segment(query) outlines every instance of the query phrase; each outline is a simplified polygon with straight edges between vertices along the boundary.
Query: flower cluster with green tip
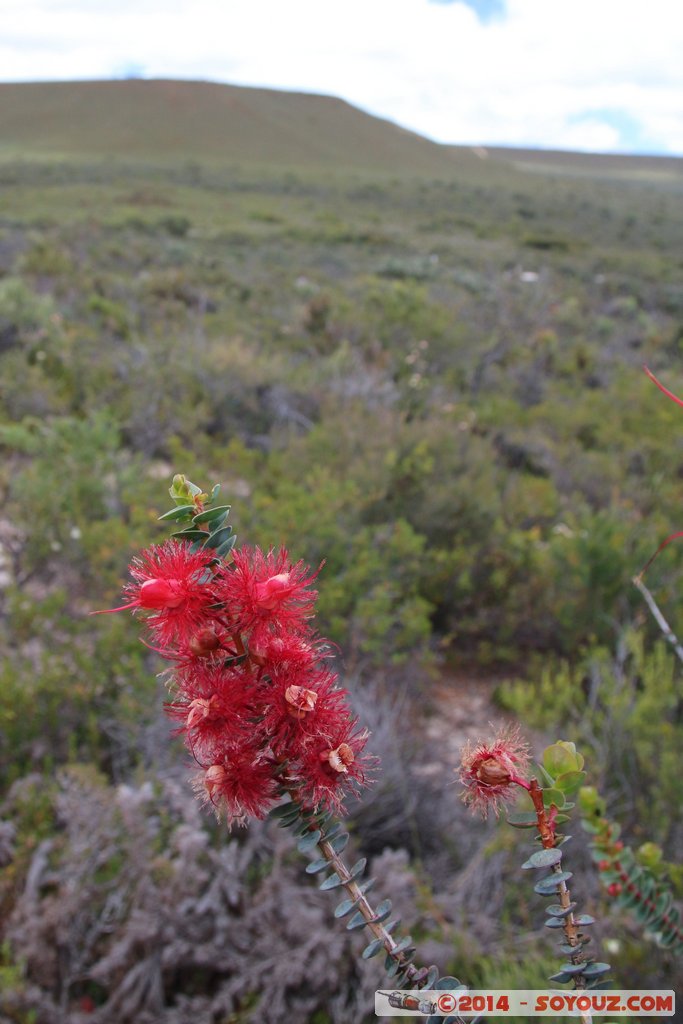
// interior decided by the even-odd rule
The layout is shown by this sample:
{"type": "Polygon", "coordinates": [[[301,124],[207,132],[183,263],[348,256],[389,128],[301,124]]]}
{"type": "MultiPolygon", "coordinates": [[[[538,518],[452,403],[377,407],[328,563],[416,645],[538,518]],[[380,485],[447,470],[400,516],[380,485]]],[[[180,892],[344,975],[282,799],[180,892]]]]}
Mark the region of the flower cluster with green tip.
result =
{"type": "Polygon", "coordinates": [[[124,589],[126,603],[112,611],[128,609],[143,613],[152,648],[173,664],[169,672],[172,697],[166,706],[200,771],[195,780],[197,792],[231,823],[264,816],[286,790],[295,791],[302,806],[340,810],[346,795],[364,784],[375,759],[363,753],[369,732],[360,728],[347,703],[347,695],[325,663],[327,646],[315,633],[313,622],[317,591],[311,587],[317,575],[300,562],[292,564],[285,550],[263,552],[257,548],[235,548],[235,537],[227,521],[229,507],[216,505],[218,486],[209,495],[179,474],[169,490],[176,506],[159,518],[182,526],[168,541],[145,550],[130,566],[132,580],[124,589]]]}

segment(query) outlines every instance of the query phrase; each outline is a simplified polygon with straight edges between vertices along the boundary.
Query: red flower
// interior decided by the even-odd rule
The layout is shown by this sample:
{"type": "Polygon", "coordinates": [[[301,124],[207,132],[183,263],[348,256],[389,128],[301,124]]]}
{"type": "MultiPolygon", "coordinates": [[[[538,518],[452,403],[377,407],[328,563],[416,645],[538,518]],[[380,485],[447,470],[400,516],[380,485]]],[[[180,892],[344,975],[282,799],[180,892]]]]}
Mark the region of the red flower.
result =
{"type": "Polygon", "coordinates": [[[298,633],[274,629],[271,623],[266,622],[254,627],[249,639],[249,654],[256,663],[268,670],[273,666],[286,667],[293,671],[300,671],[306,668],[313,668],[318,660],[325,655],[325,642],[305,637],[298,633]]]}
{"type": "Polygon", "coordinates": [[[523,777],[527,772],[529,763],[528,746],[521,736],[518,727],[501,727],[490,744],[481,742],[474,747],[468,742],[463,752],[459,779],[466,788],[462,798],[474,810],[479,810],[485,818],[491,808],[498,817],[500,804],[513,800],[515,796],[514,786],[530,787],[523,777]]]}
{"type": "Polygon", "coordinates": [[[156,641],[164,647],[178,640],[187,641],[205,622],[208,607],[215,599],[212,586],[213,580],[209,565],[213,558],[212,553],[192,551],[190,545],[184,542],[169,540],[161,545],[153,545],[131,562],[130,571],[134,581],[123,588],[129,602],[117,608],[104,610],[109,613],[129,609],[142,609],[154,611],[147,621],[156,641]]]}
{"type": "Polygon", "coordinates": [[[262,717],[257,729],[278,757],[298,758],[303,750],[312,743],[330,743],[349,720],[350,713],[346,703],[347,692],[338,686],[336,675],[323,668],[317,668],[311,671],[290,672],[286,666],[273,668],[261,682],[259,699],[262,717]]]}
{"type": "Polygon", "coordinates": [[[219,597],[226,607],[226,612],[234,632],[248,632],[258,626],[269,625],[278,631],[292,631],[300,634],[309,632],[308,619],[312,617],[317,591],[309,589],[318,572],[310,574],[302,560],[292,566],[285,549],[264,554],[260,549],[245,547],[233,554],[233,564],[217,581],[219,597]]]}
{"type": "Polygon", "coordinates": [[[296,768],[292,773],[293,780],[298,786],[301,800],[306,805],[312,807],[326,806],[336,814],[343,813],[343,800],[349,792],[368,784],[368,772],[378,764],[378,758],[361,754],[370,735],[367,729],[356,731],[357,720],[352,718],[339,727],[335,737],[325,742],[310,743],[303,751],[296,768]]]}
{"type": "Polygon", "coordinates": [[[186,743],[196,760],[207,768],[224,750],[243,743],[254,735],[254,719],[258,713],[258,698],[254,677],[244,666],[226,666],[199,661],[193,665],[184,666],[176,678],[177,699],[166,705],[167,712],[181,723],[177,731],[186,735],[186,743]]]}
{"type": "Polygon", "coordinates": [[[199,776],[194,783],[195,788],[203,797],[205,801],[212,804],[219,819],[223,812],[229,823],[245,824],[248,817],[263,818],[279,795],[279,788],[273,772],[273,766],[258,749],[248,743],[224,755],[199,776]]]}

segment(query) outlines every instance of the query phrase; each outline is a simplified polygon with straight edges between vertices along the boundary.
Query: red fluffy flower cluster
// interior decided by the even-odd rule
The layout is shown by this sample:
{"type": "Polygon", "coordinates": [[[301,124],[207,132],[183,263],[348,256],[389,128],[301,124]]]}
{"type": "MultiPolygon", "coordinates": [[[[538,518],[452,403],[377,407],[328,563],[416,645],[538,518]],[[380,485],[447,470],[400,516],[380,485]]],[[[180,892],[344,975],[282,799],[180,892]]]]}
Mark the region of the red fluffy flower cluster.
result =
{"type": "Polygon", "coordinates": [[[306,808],[325,806],[338,813],[350,788],[364,784],[372,759],[362,753],[368,736],[351,713],[336,677],[324,664],[325,645],[316,637],[312,623],[317,593],[311,586],[316,578],[301,561],[292,565],[285,550],[274,552],[245,547],[233,553],[232,562],[217,564],[211,552],[195,551],[185,542],[170,540],[146,551],[130,565],[133,581],[124,588],[128,602],[122,607],[149,611],[146,621],[155,649],[174,664],[171,701],[167,706],[202,772],[195,784],[201,795],[231,822],[263,817],[287,785],[306,808]]]}

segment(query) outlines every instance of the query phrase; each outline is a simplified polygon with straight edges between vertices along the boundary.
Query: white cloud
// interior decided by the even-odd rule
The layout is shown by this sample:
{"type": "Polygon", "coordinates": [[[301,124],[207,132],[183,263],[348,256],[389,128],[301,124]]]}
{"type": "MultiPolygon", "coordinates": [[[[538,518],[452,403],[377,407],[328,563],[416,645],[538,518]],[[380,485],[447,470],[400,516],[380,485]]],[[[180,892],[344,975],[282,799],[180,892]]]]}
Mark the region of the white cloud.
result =
{"type": "Polygon", "coordinates": [[[0,78],[14,80],[108,77],[127,66],[143,66],[148,77],[192,77],[331,93],[444,142],[497,142],[604,149],[624,148],[616,123],[594,111],[621,111],[640,127],[640,142],[660,151],[683,151],[683,24],[677,0],[508,0],[506,18],[483,25],[465,3],[431,3],[426,0],[346,0],[341,5],[307,0],[0,0],[0,78]]]}

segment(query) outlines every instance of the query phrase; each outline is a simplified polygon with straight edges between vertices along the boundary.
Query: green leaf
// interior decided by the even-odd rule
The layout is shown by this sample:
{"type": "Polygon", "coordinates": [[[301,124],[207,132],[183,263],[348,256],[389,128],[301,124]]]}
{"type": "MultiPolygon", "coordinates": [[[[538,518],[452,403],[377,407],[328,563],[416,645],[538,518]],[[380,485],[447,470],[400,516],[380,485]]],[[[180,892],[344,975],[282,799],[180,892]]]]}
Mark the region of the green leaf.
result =
{"type": "Polygon", "coordinates": [[[383,940],[379,938],[375,939],[362,951],[362,959],[368,959],[379,953],[384,947],[383,940]]]}
{"type": "Polygon", "coordinates": [[[204,534],[207,538],[204,544],[204,549],[217,549],[226,541],[227,541],[232,533],[232,528],[228,526],[220,529],[208,535],[204,534]]]}
{"type": "Polygon", "coordinates": [[[580,771],[570,771],[559,775],[556,779],[556,787],[567,793],[573,793],[581,786],[586,776],[586,772],[580,771]]]}
{"type": "Polygon", "coordinates": [[[306,834],[299,839],[297,845],[299,852],[304,853],[309,852],[315,848],[320,840],[322,835],[320,831],[318,830],[306,834]]]}
{"type": "Polygon", "coordinates": [[[555,917],[551,917],[544,922],[545,927],[552,929],[564,928],[564,921],[559,918],[555,917]]]}
{"type": "Polygon", "coordinates": [[[346,926],[347,930],[352,931],[364,927],[367,923],[363,915],[358,910],[349,920],[346,926]]]}
{"type": "Polygon", "coordinates": [[[202,541],[209,535],[204,532],[193,528],[191,528],[171,534],[171,538],[178,539],[189,541],[202,541]]]}
{"type": "Polygon", "coordinates": [[[318,860],[311,860],[310,864],[306,864],[306,874],[316,874],[320,871],[323,871],[330,866],[330,862],[323,857],[318,860]]]}
{"type": "Polygon", "coordinates": [[[548,788],[542,790],[544,807],[547,808],[554,804],[560,811],[566,804],[564,793],[560,790],[556,788],[548,788]]]}
{"type": "Polygon", "coordinates": [[[538,822],[537,815],[533,812],[521,812],[508,815],[507,820],[508,824],[517,828],[528,828],[536,826],[538,822]]]}
{"type": "Polygon", "coordinates": [[[176,521],[194,513],[195,507],[194,505],[183,505],[170,510],[158,517],[158,521],[176,521]]]}
{"type": "Polygon", "coordinates": [[[278,819],[278,826],[282,828],[288,828],[298,823],[299,821],[299,816],[295,813],[294,813],[286,817],[282,817],[278,819]]]}
{"type": "Polygon", "coordinates": [[[563,918],[573,911],[573,909],[577,906],[576,902],[571,902],[566,908],[561,906],[560,904],[554,904],[545,908],[545,913],[553,917],[563,918]]]}
{"type": "Polygon", "coordinates": [[[585,963],[576,964],[569,962],[561,964],[560,971],[563,973],[572,976],[580,974],[585,972],[586,967],[585,963]]]}
{"type": "Polygon", "coordinates": [[[541,895],[555,895],[559,882],[565,882],[573,877],[572,872],[564,871],[565,872],[554,873],[541,880],[534,885],[534,891],[541,895]]]}
{"type": "Polygon", "coordinates": [[[560,983],[564,983],[570,981],[573,976],[564,972],[560,972],[548,977],[548,980],[554,982],[560,983]]]}
{"type": "Polygon", "coordinates": [[[385,973],[390,977],[393,977],[397,972],[399,967],[399,963],[389,954],[387,954],[384,964],[385,973]]]}
{"type": "Polygon", "coordinates": [[[341,853],[345,848],[349,840],[349,833],[344,833],[333,838],[330,844],[335,853],[341,853]]]}
{"type": "Polygon", "coordinates": [[[355,865],[351,868],[350,875],[351,879],[355,879],[361,875],[365,869],[367,862],[367,858],[362,858],[357,861],[355,865]]]}
{"type": "Polygon", "coordinates": [[[342,901],[336,908],[334,912],[335,918],[341,918],[345,916],[353,910],[357,903],[357,899],[353,899],[349,898],[342,901]]]}
{"type": "Polygon", "coordinates": [[[581,754],[577,754],[577,748],[565,739],[561,739],[547,747],[543,753],[543,766],[555,777],[569,771],[580,771],[584,766],[584,760],[581,754]]]}
{"type": "Polygon", "coordinates": [[[433,990],[436,981],[438,980],[439,974],[438,968],[436,966],[432,965],[429,969],[424,988],[428,990],[433,990]]]}
{"type": "Polygon", "coordinates": [[[193,517],[193,521],[195,524],[208,523],[216,519],[222,515],[227,515],[231,509],[232,506],[226,505],[207,509],[193,517]]]}
{"type": "Polygon", "coordinates": [[[545,786],[553,788],[555,785],[555,780],[539,761],[535,766],[541,781],[545,786]]]}
{"type": "Polygon", "coordinates": [[[542,757],[542,762],[544,767],[555,779],[562,774],[579,770],[581,766],[578,763],[575,748],[573,753],[570,747],[575,746],[572,744],[565,744],[562,740],[547,747],[544,751],[542,757]]]}
{"type": "MultiPolygon", "coordinates": [[[[395,955],[402,953],[408,950],[412,945],[412,940],[411,936],[405,936],[392,950],[392,954],[395,955]]],[[[438,985],[435,987],[439,987],[438,985]]]]}
{"type": "Polygon", "coordinates": [[[390,899],[386,899],[379,904],[379,905],[376,909],[373,921],[375,923],[382,923],[387,920],[391,913],[392,909],[392,902],[390,899]]]}
{"type": "Polygon", "coordinates": [[[235,545],[237,540],[237,536],[234,533],[229,539],[221,544],[216,550],[217,557],[221,559],[225,558],[235,545]]]}
{"type": "Polygon", "coordinates": [[[527,869],[546,868],[561,862],[562,856],[561,850],[554,848],[547,848],[536,852],[531,855],[528,860],[521,865],[523,869],[527,869]]]}
{"type": "Polygon", "coordinates": [[[611,969],[611,965],[603,962],[595,962],[583,967],[584,968],[583,972],[586,978],[593,978],[608,973],[611,969]]]}
{"type": "Polygon", "coordinates": [[[575,923],[579,926],[584,927],[589,926],[595,923],[595,918],[588,914],[583,914],[575,917],[575,923]]]}
{"type": "Polygon", "coordinates": [[[287,817],[295,810],[298,817],[299,812],[298,807],[290,800],[285,802],[274,807],[269,811],[268,816],[271,819],[287,817]]]}
{"type": "Polygon", "coordinates": [[[323,891],[327,891],[341,886],[343,882],[338,873],[335,872],[327,878],[320,884],[319,889],[323,891]]]}

